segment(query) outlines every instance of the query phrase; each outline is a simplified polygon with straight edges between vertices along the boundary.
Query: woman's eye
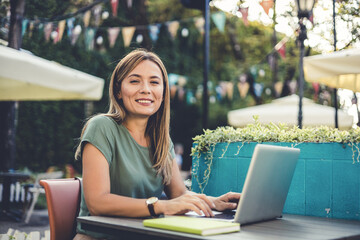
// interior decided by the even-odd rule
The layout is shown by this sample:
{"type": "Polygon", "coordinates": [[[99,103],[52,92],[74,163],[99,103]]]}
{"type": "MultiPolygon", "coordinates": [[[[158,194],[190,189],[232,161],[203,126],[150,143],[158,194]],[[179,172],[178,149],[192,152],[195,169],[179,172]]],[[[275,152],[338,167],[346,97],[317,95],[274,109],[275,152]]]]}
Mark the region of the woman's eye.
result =
{"type": "Polygon", "coordinates": [[[159,81],[151,81],[151,84],[155,84],[155,85],[159,84],[159,81]]]}
{"type": "Polygon", "coordinates": [[[130,79],[130,83],[138,83],[140,81],[136,79],[132,79],[131,81],[130,79]]]}

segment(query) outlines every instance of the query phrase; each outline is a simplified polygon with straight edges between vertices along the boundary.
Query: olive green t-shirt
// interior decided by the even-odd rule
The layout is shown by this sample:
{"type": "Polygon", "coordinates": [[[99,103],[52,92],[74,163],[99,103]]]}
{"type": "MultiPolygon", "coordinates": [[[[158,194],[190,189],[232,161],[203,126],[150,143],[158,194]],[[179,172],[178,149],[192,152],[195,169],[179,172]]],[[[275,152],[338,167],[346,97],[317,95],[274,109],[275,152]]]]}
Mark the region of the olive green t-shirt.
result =
{"type": "MultiPolygon", "coordinates": [[[[104,156],[109,164],[110,186],[110,192],[116,194],[128,197],[145,199],[153,196],[160,197],[163,191],[163,177],[157,174],[156,170],[151,166],[153,165],[148,147],[143,147],[136,142],[130,134],[126,127],[118,123],[110,117],[99,115],[94,117],[90,120],[81,140],[81,146],[83,150],[85,143],[90,143],[96,147],[104,156]]],[[[82,196],[79,216],[90,216],[82,191],[82,196]]],[[[97,237],[105,237],[83,230],[78,223],[77,232],[97,237]]],[[[172,159],[175,157],[174,148],[172,142],[169,149],[172,159]]]]}

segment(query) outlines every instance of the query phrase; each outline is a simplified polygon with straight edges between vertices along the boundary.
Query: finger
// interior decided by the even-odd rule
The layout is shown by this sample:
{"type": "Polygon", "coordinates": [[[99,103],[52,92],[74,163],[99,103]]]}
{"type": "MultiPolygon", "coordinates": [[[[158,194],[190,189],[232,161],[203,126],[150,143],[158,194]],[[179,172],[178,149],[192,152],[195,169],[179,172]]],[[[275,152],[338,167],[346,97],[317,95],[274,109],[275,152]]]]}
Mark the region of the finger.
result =
{"type": "Polygon", "coordinates": [[[242,194],[238,193],[229,192],[229,194],[228,192],[226,196],[228,200],[228,201],[232,202],[236,202],[240,199],[241,195],[242,194]]]}
{"type": "Polygon", "coordinates": [[[237,207],[237,203],[233,203],[229,202],[230,203],[225,203],[226,210],[227,209],[235,209],[237,207]]]}
{"type": "Polygon", "coordinates": [[[201,209],[200,209],[195,205],[191,203],[187,203],[186,206],[186,211],[192,211],[196,212],[199,216],[202,216],[202,212],[201,209]]]}
{"type": "Polygon", "coordinates": [[[194,195],[198,197],[207,203],[207,204],[211,209],[216,207],[213,201],[210,199],[204,194],[196,194],[198,195],[194,195]]]}
{"type": "Polygon", "coordinates": [[[210,216],[214,216],[214,215],[209,205],[203,200],[199,198],[196,199],[195,198],[193,203],[203,212],[205,216],[210,217],[210,216]]]}
{"type": "Polygon", "coordinates": [[[187,194],[183,196],[188,201],[196,205],[196,207],[200,209],[204,214],[204,215],[208,217],[210,216],[214,216],[214,215],[211,208],[214,207],[215,209],[215,206],[213,202],[204,194],[187,194]]]}

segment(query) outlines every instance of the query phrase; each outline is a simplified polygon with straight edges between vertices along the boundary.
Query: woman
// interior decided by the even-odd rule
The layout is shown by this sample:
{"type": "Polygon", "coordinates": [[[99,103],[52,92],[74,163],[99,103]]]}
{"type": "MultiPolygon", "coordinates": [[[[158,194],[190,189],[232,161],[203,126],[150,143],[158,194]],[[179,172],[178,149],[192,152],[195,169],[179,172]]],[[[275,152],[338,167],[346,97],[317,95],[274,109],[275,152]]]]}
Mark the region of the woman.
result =
{"type": "MultiPolygon", "coordinates": [[[[101,114],[91,118],[84,127],[81,137],[81,141],[75,154],[77,159],[82,159],[83,167],[83,189],[80,216],[97,215],[111,215],[133,217],[140,217],[181,214],[191,211],[213,217],[212,208],[219,211],[236,208],[236,204],[230,201],[239,199],[240,195],[232,192],[216,198],[187,191],[181,177],[175,159],[174,148],[169,135],[170,105],[169,89],[166,69],[158,56],[145,50],[135,50],[130,53],[119,62],[112,74],[109,90],[110,106],[107,114],[101,114]],[[164,190],[169,200],[158,200],[164,190]]],[[[90,239],[104,236],[83,230],[78,226],[76,239],[90,239]]]]}

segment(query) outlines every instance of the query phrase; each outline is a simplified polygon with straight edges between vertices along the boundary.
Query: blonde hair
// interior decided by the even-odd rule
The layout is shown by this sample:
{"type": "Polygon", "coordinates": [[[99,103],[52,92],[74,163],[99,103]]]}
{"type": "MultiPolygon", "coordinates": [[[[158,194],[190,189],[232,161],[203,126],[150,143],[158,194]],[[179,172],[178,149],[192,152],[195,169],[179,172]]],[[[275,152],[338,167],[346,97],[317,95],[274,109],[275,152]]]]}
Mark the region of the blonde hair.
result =
{"type": "MultiPolygon", "coordinates": [[[[170,183],[172,172],[172,160],[169,152],[170,144],[169,128],[170,118],[170,97],[167,73],[166,69],[160,58],[155,54],[143,49],[138,49],[131,52],[120,61],[115,68],[112,74],[109,89],[109,111],[105,114],[100,114],[113,118],[117,123],[121,124],[126,117],[126,110],[122,102],[118,97],[119,93],[121,90],[121,83],[130,72],[143,61],[148,60],[154,62],[160,69],[162,73],[164,88],[162,104],[157,112],[149,118],[146,129],[146,134],[150,139],[150,154],[154,164],[153,166],[157,171],[158,174],[162,175],[164,184],[170,183]]],[[[81,153],[81,142],[76,149],[75,158],[79,160],[81,153]]],[[[81,139],[88,124],[91,119],[89,119],[84,126],[81,133],[81,139]]]]}

